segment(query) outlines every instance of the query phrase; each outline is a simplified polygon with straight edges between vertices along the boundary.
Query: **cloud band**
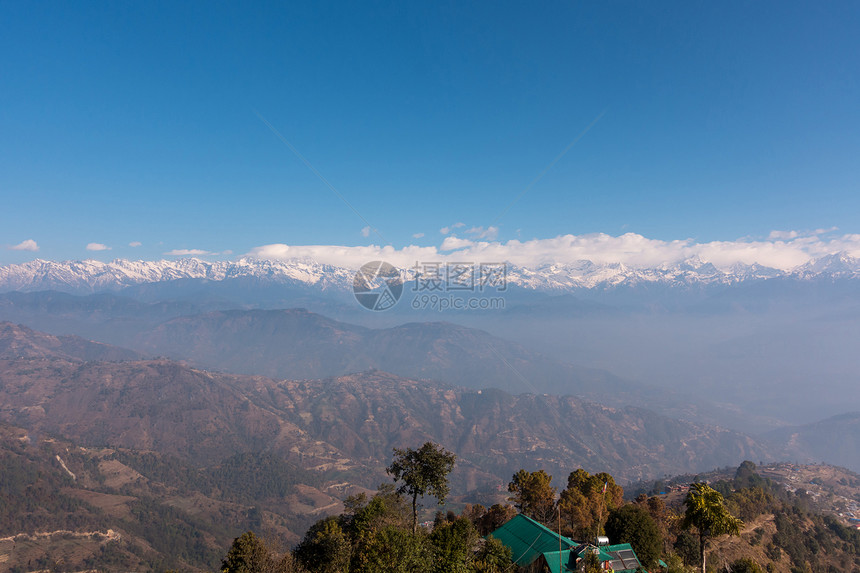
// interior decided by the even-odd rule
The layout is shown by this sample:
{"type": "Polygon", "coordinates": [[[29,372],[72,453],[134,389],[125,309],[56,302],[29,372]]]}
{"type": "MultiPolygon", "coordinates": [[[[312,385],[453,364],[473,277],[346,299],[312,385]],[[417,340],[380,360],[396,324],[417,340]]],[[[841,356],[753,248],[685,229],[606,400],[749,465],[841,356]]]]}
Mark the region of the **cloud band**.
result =
{"type": "Polygon", "coordinates": [[[819,257],[841,252],[860,258],[860,234],[833,235],[831,231],[820,230],[805,234],[793,231],[775,232],[765,239],[745,239],[699,243],[691,239],[665,241],[647,238],[634,232],[612,237],[607,234],[563,235],[547,239],[496,241],[483,241],[447,235],[440,247],[422,247],[411,245],[398,249],[388,246],[360,246],[268,244],[254,248],[247,254],[256,258],[280,260],[309,258],[324,263],[356,269],[368,260],[384,260],[402,267],[410,267],[418,261],[464,261],[509,262],[519,266],[532,267],[551,264],[571,264],[585,260],[600,264],[620,263],[635,268],[649,268],[675,264],[695,257],[723,269],[728,269],[737,264],[757,264],[782,270],[789,270],[819,257]]]}

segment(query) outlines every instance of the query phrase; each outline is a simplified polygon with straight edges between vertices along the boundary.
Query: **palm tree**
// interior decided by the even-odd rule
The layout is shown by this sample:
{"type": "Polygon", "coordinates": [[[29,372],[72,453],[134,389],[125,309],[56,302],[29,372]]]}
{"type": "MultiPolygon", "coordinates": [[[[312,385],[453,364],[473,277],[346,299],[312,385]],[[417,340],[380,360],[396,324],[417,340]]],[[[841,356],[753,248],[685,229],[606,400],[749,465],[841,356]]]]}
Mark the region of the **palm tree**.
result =
{"type": "Polygon", "coordinates": [[[685,500],[686,510],[682,524],[685,529],[695,527],[699,535],[702,573],[706,573],[706,561],[705,552],[707,540],[726,534],[739,536],[743,521],[733,516],[724,505],[723,495],[703,483],[695,483],[691,485],[685,500]]]}

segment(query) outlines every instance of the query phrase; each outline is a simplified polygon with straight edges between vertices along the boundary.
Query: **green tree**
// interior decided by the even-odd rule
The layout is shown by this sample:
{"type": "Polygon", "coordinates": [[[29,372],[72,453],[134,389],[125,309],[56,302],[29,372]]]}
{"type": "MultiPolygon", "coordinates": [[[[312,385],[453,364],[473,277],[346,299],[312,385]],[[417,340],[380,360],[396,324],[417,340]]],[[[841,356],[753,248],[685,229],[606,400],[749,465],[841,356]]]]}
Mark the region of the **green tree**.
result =
{"type": "Polygon", "coordinates": [[[685,499],[686,509],[682,524],[685,529],[695,528],[699,535],[699,549],[701,568],[702,573],[706,573],[706,545],[709,540],[726,534],[731,535],[739,535],[743,522],[732,515],[725,506],[723,497],[720,493],[703,483],[693,483],[685,499]]]}
{"type": "Polygon", "coordinates": [[[351,542],[341,526],[341,519],[335,515],[319,521],[312,526],[294,550],[295,557],[303,566],[312,571],[323,573],[339,573],[348,571],[351,554],[351,542]]]}
{"type": "Polygon", "coordinates": [[[673,547],[678,556],[682,559],[685,565],[695,565],[699,559],[699,545],[698,541],[694,535],[688,531],[680,531],[677,536],[675,541],[673,547]]]}
{"type": "Polygon", "coordinates": [[[672,511],[667,509],[666,505],[662,498],[655,496],[649,497],[643,494],[637,498],[635,503],[648,512],[656,524],[663,542],[662,553],[667,554],[672,551],[672,545],[676,538],[677,515],[672,511]]]}
{"type": "Polygon", "coordinates": [[[508,485],[508,491],[513,494],[510,498],[519,512],[540,522],[549,523],[553,518],[555,506],[555,495],[556,489],[550,485],[552,477],[543,470],[532,472],[521,469],[513,476],[511,481],[508,485]]]}
{"type": "Polygon", "coordinates": [[[582,564],[582,569],[583,573],[602,573],[604,571],[600,565],[600,563],[598,555],[588,550],[582,564]]]}
{"type": "Polygon", "coordinates": [[[731,569],[732,573],[763,573],[763,569],[752,558],[741,558],[731,563],[731,569]]]}
{"type": "Polygon", "coordinates": [[[506,523],[511,519],[516,516],[517,512],[511,505],[495,504],[479,515],[474,516],[473,521],[480,535],[488,535],[506,523]]]}
{"type": "Polygon", "coordinates": [[[351,538],[357,541],[382,529],[387,526],[403,527],[411,521],[411,515],[402,497],[395,489],[393,484],[385,483],[379,485],[379,491],[368,501],[364,494],[348,498],[345,502],[347,509],[346,522],[351,538]]]}
{"type": "Polygon", "coordinates": [[[388,526],[370,536],[361,547],[361,557],[353,570],[359,573],[376,573],[383,571],[390,573],[425,573],[432,570],[432,549],[426,536],[413,534],[406,530],[392,526],[388,526]]]}
{"type": "Polygon", "coordinates": [[[280,559],[266,546],[265,542],[250,531],[235,539],[229,551],[222,561],[221,573],[285,573],[292,570],[290,556],[280,559]]]}
{"type": "Polygon", "coordinates": [[[761,487],[749,487],[738,490],[726,498],[726,503],[730,510],[739,517],[744,520],[751,520],[764,513],[778,510],[779,504],[777,498],[771,493],[761,487]]]}
{"type": "Polygon", "coordinates": [[[602,523],[611,510],[621,505],[623,501],[623,488],[617,485],[611,475],[603,472],[592,475],[583,469],[577,469],[568,476],[567,487],[561,492],[559,503],[561,515],[564,520],[567,534],[580,539],[586,539],[593,538],[600,534],[602,523]]]}
{"type": "Polygon", "coordinates": [[[666,555],[664,559],[668,566],[664,573],[690,573],[691,569],[685,564],[683,559],[677,553],[671,553],[666,555]]]}
{"type": "Polygon", "coordinates": [[[610,514],[605,527],[606,533],[613,543],[630,543],[643,566],[649,570],[655,565],[662,551],[662,538],[657,525],[648,511],[640,506],[630,504],[614,510],[610,514]]]}
{"type": "Polygon", "coordinates": [[[438,445],[431,442],[427,442],[416,450],[409,448],[405,450],[394,448],[394,460],[386,472],[393,476],[395,480],[404,482],[396,489],[399,493],[408,495],[412,498],[413,534],[417,534],[417,521],[418,497],[429,494],[437,498],[439,505],[443,504],[449,492],[449,487],[447,477],[454,467],[456,456],[438,445]]]}
{"type": "Polygon", "coordinates": [[[747,481],[754,480],[753,476],[757,476],[756,470],[757,468],[753,461],[746,460],[740,464],[736,471],[735,476],[735,480],[747,481]]]}
{"type": "Polygon", "coordinates": [[[433,570],[442,573],[466,573],[470,571],[473,554],[473,548],[479,536],[473,524],[466,516],[458,518],[451,522],[447,521],[437,526],[430,535],[430,541],[433,546],[435,555],[434,561],[435,565],[433,570]]]}
{"type": "Polygon", "coordinates": [[[512,565],[512,551],[500,541],[489,536],[484,542],[478,551],[473,562],[473,571],[476,573],[505,573],[509,571],[512,565]]]}

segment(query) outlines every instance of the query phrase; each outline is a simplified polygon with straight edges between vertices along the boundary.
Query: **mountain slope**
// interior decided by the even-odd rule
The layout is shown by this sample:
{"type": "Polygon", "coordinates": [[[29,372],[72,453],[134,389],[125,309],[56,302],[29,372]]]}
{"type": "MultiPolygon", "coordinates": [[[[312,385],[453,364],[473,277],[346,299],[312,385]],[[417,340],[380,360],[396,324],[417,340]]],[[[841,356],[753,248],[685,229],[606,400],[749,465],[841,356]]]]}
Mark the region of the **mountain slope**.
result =
{"type": "Polygon", "coordinates": [[[807,461],[818,461],[825,460],[829,463],[839,465],[860,472],[860,412],[853,412],[832,417],[810,424],[781,428],[768,433],[767,437],[783,449],[786,458],[807,461]]]}
{"type": "Polygon", "coordinates": [[[591,471],[608,471],[623,481],[636,479],[640,475],[658,475],[678,466],[712,467],[750,456],[767,456],[765,449],[748,437],[727,430],[670,419],[640,408],[611,408],[576,397],[526,394],[514,396],[498,390],[469,390],[443,387],[435,384],[407,380],[382,372],[370,372],[324,380],[280,383],[277,400],[284,400],[280,407],[310,413],[308,431],[364,459],[383,461],[389,457],[392,447],[414,446],[433,439],[458,454],[458,479],[468,490],[479,484],[482,472],[504,482],[519,468],[548,468],[560,475],[582,466],[591,471]]]}
{"type": "Polygon", "coordinates": [[[300,309],[272,311],[257,310],[245,311],[237,310],[219,311],[172,319],[139,336],[136,346],[154,354],[190,360],[199,365],[244,374],[258,374],[272,377],[293,378],[317,378],[373,368],[372,358],[364,353],[364,339],[371,331],[363,327],[346,324],[300,309]]]}
{"type": "Polygon", "coordinates": [[[300,309],[273,311],[227,311],[177,318],[164,323],[141,336],[134,347],[152,354],[190,360],[200,366],[245,374],[258,374],[280,378],[321,378],[372,369],[378,369],[411,378],[429,379],[476,389],[493,387],[514,393],[523,392],[573,394],[612,404],[657,403],[648,399],[651,390],[599,370],[583,368],[557,361],[479,330],[442,322],[412,323],[385,329],[370,329],[337,321],[300,309]]]}
{"type": "Polygon", "coordinates": [[[2,382],[0,414],[9,423],[51,434],[65,436],[88,445],[104,445],[152,450],[177,455],[199,462],[209,459],[219,459],[237,451],[262,448],[279,434],[282,428],[278,417],[248,402],[227,377],[215,377],[165,361],[109,363],[36,360],[0,360],[0,378],[2,382]]]}
{"type": "MultiPolygon", "coordinates": [[[[242,454],[200,469],[181,459],[152,452],[117,448],[85,448],[79,444],[0,423],[0,550],[0,571],[33,570],[33,566],[62,571],[161,571],[168,570],[215,571],[230,541],[249,528],[294,544],[306,528],[323,513],[341,507],[336,498],[313,487],[314,477],[279,459],[263,454],[242,454]]],[[[332,492],[342,496],[343,490],[332,492]]]]}
{"type": "Polygon", "coordinates": [[[87,340],[77,336],[56,336],[34,331],[24,326],[6,322],[0,322],[0,358],[4,359],[27,358],[59,358],[88,361],[116,361],[139,360],[144,356],[134,351],[87,340]]]}
{"type": "Polygon", "coordinates": [[[266,378],[207,373],[168,361],[84,363],[52,359],[0,360],[0,420],[40,433],[65,436],[87,446],[127,447],[178,456],[198,465],[210,465],[237,453],[265,451],[319,472],[345,472],[369,488],[385,478],[382,468],[389,462],[391,448],[434,440],[459,453],[458,482],[462,488],[503,480],[520,467],[547,464],[570,471],[580,466],[612,472],[621,479],[636,479],[665,472],[693,471],[750,457],[765,458],[767,453],[748,437],[712,427],[674,420],[637,408],[614,409],[574,397],[511,395],[501,392],[458,389],[430,382],[409,380],[379,371],[328,379],[278,382],[266,378]]]}

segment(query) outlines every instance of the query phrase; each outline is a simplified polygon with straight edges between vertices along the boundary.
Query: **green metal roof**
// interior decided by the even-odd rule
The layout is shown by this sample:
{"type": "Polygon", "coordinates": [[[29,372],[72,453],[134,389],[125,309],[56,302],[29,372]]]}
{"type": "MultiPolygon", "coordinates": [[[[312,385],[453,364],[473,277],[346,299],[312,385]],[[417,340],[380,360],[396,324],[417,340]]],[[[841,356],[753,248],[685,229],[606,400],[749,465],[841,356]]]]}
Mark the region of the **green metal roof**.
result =
{"type": "Polygon", "coordinates": [[[545,552],[543,555],[551,572],[552,573],[563,573],[576,571],[575,567],[576,559],[576,555],[574,551],[570,550],[563,550],[561,553],[561,560],[559,560],[559,551],[549,552],[545,552]]]}
{"type": "Polygon", "coordinates": [[[600,563],[609,562],[609,566],[617,573],[634,573],[641,565],[634,551],[629,543],[598,546],[578,543],[553,531],[540,523],[522,514],[518,514],[513,518],[489,535],[499,540],[512,551],[512,559],[518,566],[528,566],[543,555],[552,573],[563,573],[574,571],[577,557],[585,557],[585,551],[597,549],[600,563]],[[561,540],[561,568],[559,561],[559,548],[561,540]]]}
{"type": "Polygon", "coordinates": [[[536,521],[522,514],[519,514],[490,534],[512,550],[512,559],[518,566],[525,566],[530,564],[543,554],[555,552],[556,569],[558,566],[558,554],[560,539],[562,550],[568,550],[577,546],[577,543],[566,537],[562,536],[536,521]]]}

